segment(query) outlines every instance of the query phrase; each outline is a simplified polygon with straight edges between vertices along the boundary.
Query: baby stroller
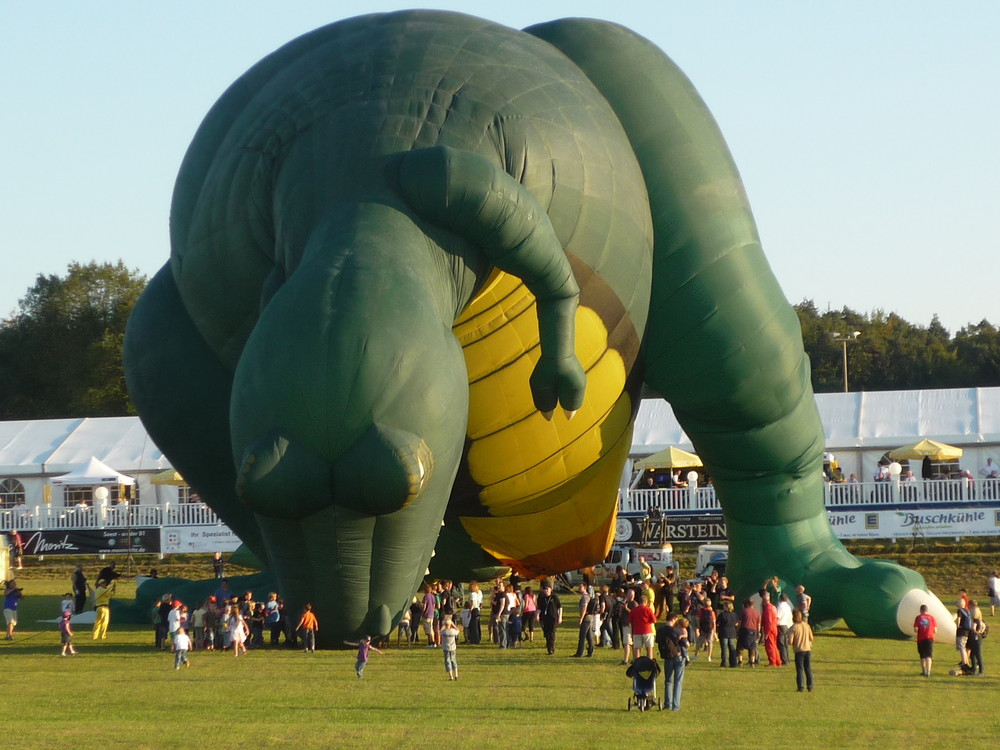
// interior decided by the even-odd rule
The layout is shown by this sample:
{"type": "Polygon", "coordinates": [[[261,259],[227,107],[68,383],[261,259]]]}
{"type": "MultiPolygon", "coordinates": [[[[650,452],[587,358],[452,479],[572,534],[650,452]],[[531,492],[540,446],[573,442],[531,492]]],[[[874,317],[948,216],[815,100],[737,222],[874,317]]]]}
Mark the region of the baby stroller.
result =
{"type": "Polygon", "coordinates": [[[628,710],[631,711],[632,707],[636,706],[640,712],[645,711],[655,706],[662,708],[656,696],[656,681],[661,669],[657,661],[645,656],[638,656],[626,670],[626,675],[633,679],[633,695],[628,698],[628,710]]]}

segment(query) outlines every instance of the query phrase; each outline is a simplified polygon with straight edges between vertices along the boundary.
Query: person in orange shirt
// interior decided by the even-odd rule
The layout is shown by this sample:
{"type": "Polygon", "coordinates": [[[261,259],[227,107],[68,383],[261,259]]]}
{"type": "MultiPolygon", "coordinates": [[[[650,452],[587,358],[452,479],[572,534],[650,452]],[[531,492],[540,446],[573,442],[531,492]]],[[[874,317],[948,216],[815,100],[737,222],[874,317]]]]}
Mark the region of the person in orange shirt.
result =
{"type": "Polygon", "coordinates": [[[307,603],[305,607],[297,628],[302,634],[304,648],[305,652],[315,652],[315,633],[318,632],[318,621],[315,615],[312,611],[312,605],[307,603]]]}

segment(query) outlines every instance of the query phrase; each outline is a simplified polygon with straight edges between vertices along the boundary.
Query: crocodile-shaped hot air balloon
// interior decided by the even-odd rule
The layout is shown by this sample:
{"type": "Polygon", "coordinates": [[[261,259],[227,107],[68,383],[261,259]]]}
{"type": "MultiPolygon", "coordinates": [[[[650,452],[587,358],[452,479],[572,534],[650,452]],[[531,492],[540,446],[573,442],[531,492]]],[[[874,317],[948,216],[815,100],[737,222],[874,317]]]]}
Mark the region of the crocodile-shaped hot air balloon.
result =
{"type": "Polygon", "coordinates": [[[824,443],[797,321],[766,263],[741,181],[717,126],[689,81],[658,48],[625,28],[596,20],[562,19],[517,31],[481,19],[433,10],[363,16],[331,24],[296,39],[255,65],[226,91],[199,128],[180,169],[171,209],[171,260],[153,279],[131,318],[125,350],[128,386],[149,432],[178,470],[271,570],[293,606],[311,601],[323,620],[322,643],[390,631],[428,569],[467,578],[501,563],[537,576],[601,560],[612,538],[619,481],[643,382],[668,399],[714,479],[730,533],[732,580],[744,595],[772,574],[813,594],[813,622],[843,618],[859,635],[908,636],[919,603],[935,600],[918,574],[889,563],[859,561],[832,534],[823,505],[821,466],[824,443]]]}

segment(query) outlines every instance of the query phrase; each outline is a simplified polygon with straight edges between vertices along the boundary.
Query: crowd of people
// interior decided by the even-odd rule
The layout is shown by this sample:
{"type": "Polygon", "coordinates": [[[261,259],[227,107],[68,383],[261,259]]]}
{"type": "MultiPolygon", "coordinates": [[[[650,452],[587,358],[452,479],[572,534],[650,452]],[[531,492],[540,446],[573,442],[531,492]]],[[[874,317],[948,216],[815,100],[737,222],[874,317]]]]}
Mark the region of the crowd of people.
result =
{"type": "MultiPolygon", "coordinates": [[[[808,623],[812,600],[802,585],[787,593],[777,576],[764,581],[756,596],[738,602],[727,578],[714,570],[708,578],[678,583],[675,569],[669,568],[654,580],[650,566],[640,564],[640,572],[629,576],[620,565],[609,583],[598,587],[586,579],[577,588],[576,616],[577,640],[573,658],[591,658],[599,647],[622,651],[620,665],[632,665],[637,658],[661,659],[666,682],[665,708],[680,709],[685,666],[701,658],[725,668],[758,667],[764,658],[769,668],[795,664],[797,691],[813,691],[811,656],[814,635],[808,623]]],[[[460,642],[480,646],[485,638],[498,649],[515,649],[533,641],[540,630],[548,655],[555,654],[557,630],[564,620],[564,606],[549,579],[523,585],[515,573],[507,580],[497,578],[488,597],[475,582],[464,591],[449,580],[427,582],[399,621],[395,644],[441,648],[448,679],[458,680],[457,646],[460,642]]],[[[250,590],[239,596],[230,590],[220,555],[212,563],[219,582],[214,593],[190,607],[167,592],[151,608],[155,648],[173,651],[175,668],[189,667],[188,653],[198,650],[232,652],[237,658],[253,649],[282,646],[314,652],[319,621],[310,604],[292,614],[276,591],[257,602],[250,590]]],[[[113,561],[101,569],[92,589],[81,566],[75,566],[70,588],[61,601],[59,626],[62,656],[74,655],[72,619],[92,600],[95,613],[92,639],[106,640],[118,572],[113,561]]],[[[957,664],[950,675],[983,675],[982,643],[989,631],[979,604],[963,588],[955,609],[957,664]]],[[[923,676],[930,677],[938,623],[924,606],[913,624],[923,676]]],[[[6,640],[13,640],[22,590],[13,578],[4,582],[4,614],[7,627],[6,640]]],[[[383,653],[369,636],[347,644],[358,648],[356,671],[360,679],[371,653],[383,653]]],[[[993,570],[987,584],[991,617],[1000,605],[1000,574],[993,570]]]]}
{"type": "Polygon", "coordinates": [[[250,650],[283,645],[292,648],[301,647],[308,654],[316,651],[315,635],[319,628],[318,618],[308,603],[299,614],[294,614],[288,610],[283,599],[275,592],[270,592],[264,601],[255,601],[253,591],[247,591],[241,596],[234,595],[229,589],[228,580],[223,578],[215,592],[190,608],[171,593],[166,593],[152,606],[151,615],[154,632],[154,645],[157,649],[178,651],[177,637],[183,635],[186,649],[196,650],[232,652],[235,658],[246,654],[250,650]]]}

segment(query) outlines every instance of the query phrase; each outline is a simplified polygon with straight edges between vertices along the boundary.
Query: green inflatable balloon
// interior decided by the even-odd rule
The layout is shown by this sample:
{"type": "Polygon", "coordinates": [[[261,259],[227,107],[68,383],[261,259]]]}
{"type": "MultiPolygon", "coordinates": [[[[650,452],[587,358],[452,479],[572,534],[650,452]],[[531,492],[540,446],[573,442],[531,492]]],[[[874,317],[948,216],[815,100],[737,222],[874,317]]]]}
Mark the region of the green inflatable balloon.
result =
{"type": "Polygon", "coordinates": [[[308,33],[259,62],[226,91],[201,125],[180,169],[171,210],[171,260],[153,279],[130,320],[125,349],[128,386],[149,433],[191,484],[268,567],[293,610],[311,601],[322,621],[321,645],[390,632],[426,574],[481,579],[506,564],[529,576],[558,572],[601,560],[612,540],[618,484],[643,383],[667,397],[712,475],[728,521],[733,582],[743,596],[773,574],[813,595],[813,622],[843,619],[860,635],[906,637],[921,602],[943,610],[917,574],[889,563],[859,561],[845,551],[827,524],[821,485],[823,438],[796,318],[767,266],[740,179],[717,126],[689,81],[657,47],[624,28],[595,20],[561,20],[518,31],[468,16],[434,11],[409,11],[352,18],[308,33]]]}

